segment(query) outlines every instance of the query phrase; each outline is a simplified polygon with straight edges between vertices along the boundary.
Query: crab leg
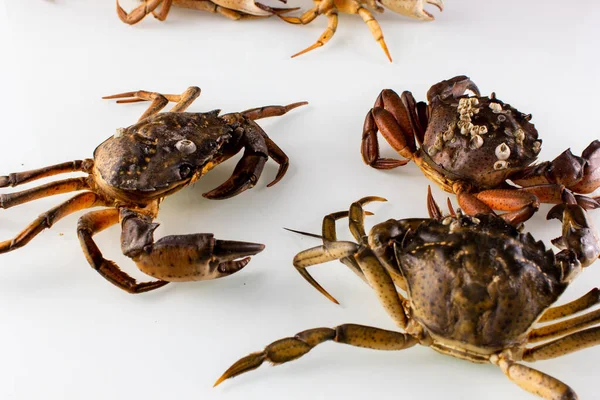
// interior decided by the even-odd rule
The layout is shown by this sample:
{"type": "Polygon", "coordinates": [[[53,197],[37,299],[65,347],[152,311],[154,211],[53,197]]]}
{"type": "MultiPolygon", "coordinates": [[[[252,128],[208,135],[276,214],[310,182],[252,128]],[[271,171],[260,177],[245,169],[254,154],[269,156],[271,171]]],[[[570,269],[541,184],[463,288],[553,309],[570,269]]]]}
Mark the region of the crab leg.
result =
{"type": "Polygon", "coordinates": [[[131,103],[145,101],[153,101],[148,108],[137,121],[140,121],[158,113],[170,102],[175,102],[177,103],[169,112],[182,112],[186,110],[201,93],[201,89],[192,85],[180,95],[170,94],[163,94],[156,92],[150,92],[142,90],[122,93],[103,97],[103,99],[121,99],[116,101],[119,103],[131,103]]]}
{"type": "Polygon", "coordinates": [[[542,316],[539,321],[542,323],[560,319],[580,312],[590,308],[600,303],[600,291],[598,288],[594,288],[585,295],[578,299],[558,307],[548,309],[542,316]]]}
{"type": "Polygon", "coordinates": [[[337,29],[338,23],[338,13],[337,9],[333,8],[324,13],[328,20],[328,25],[325,31],[314,44],[299,52],[291,56],[293,58],[307,53],[313,50],[323,46],[333,37],[337,29]]]}
{"type": "Polygon", "coordinates": [[[409,348],[417,344],[418,340],[411,335],[372,327],[352,324],[346,324],[331,328],[317,328],[304,331],[297,334],[293,337],[284,338],[274,342],[267,346],[263,351],[251,354],[241,359],[232,365],[216,382],[215,387],[227,379],[232,378],[246,372],[256,369],[266,361],[275,364],[280,364],[300,358],[316,346],[327,341],[333,341],[354,346],[378,350],[401,350],[409,348]]]}
{"type": "Polygon", "coordinates": [[[32,181],[52,176],[59,174],[75,172],[90,172],[93,165],[93,160],[89,159],[77,160],[46,167],[39,169],[15,173],[12,173],[6,176],[0,176],[0,188],[8,187],[12,187],[31,182],[32,181]]]}
{"type": "Polygon", "coordinates": [[[119,211],[116,209],[108,209],[87,213],[79,219],[77,231],[80,242],[85,256],[89,264],[104,278],[116,286],[130,293],[142,293],[159,288],[169,283],[161,280],[138,283],[135,279],[123,271],[112,261],[105,259],[93,239],[94,235],[119,222],[119,211]]]}
{"type": "Polygon", "coordinates": [[[558,357],[580,350],[600,344],[600,327],[594,327],[571,334],[551,342],[525,350],[523,357],[523,361],[531,362],[550,359],[558,357]]]}
{"type": "Polygon", "coordinates": [[[577,400],[578,398],[575,392],[567,385],[559,380],[537,370],[514,362],[501,359],[498,363],[499,366],[506,376],[512,381],[525,390],[547,400],[577,400]]]}
{"type": "Polygon", "coordinates": [[[269,152],[260,127],[253,120],[247,120],[244,130],[244,135],[242,139],[245,149],[244,154],[236,166],[230,178],[218,187],[202,195],[206,198],[215,199],[224,199],[232,197],[254,186],[260,177],[267,160],[269,152]]]}
{"type": "Polygon", "coordinates": [[[404,92],[401,99],[393,90],[387,89],[381,92],[377,98],[374,106],[366,116],[363,131],[361,150],[364,162],[377,169],[390,169],[407,164],[412,158],[416,150],[415,139],[415,133],[419,132],[420,126],[414,106],[415,100],[409,92],[404,92]],[[395,151],[408,160],[399,160],[380,157],[377,135],[378,130],[395,151]]]}
{"type": "Polygon", "coordinates": [[[46,197],[90,188],[85,177],[79,177],[50,183],[27,190],[8,194],[0,194],[0,208],[7,209],[31,201],[46,197]]]}
{"type": "Polygon", "coordinates": [[[381,28],[379,24],[373,15],[364,7],[360,6],[358,2],[354,1],[353,4],[358,7],[356,13],[361,16],[364,22],[366,23],[374,38],[380,45],[386,56],[391,63],[392,59],[386,44],[384,38],[381,28]]]}
{"type": "Polygon", "coordinates": [[[279,105],[275,105],[265,106],[249,109],[242,112],[240,114],[249,119],[254,120],[265,118],[280,116],[284,115],[294,109],[308,104],[308,102],[304,101],[302,102],[298,102],[283,106],[279,105]]]}
{"type": "Polygon", "coordinates": [[[148,0],[128,13],[121,7],[118,0],[116,1],[117,13],[120,19],[125,23],[132,25],[140,21],[148,14],[152,12],[156,17],[162,21],[166,18],[173,0],[148,0]],[[163,4],[161,11],[157,14],[153,12],[162,2],[163,4]]]}
{"type": "Polygon", "coordinates": [[[550,325],[531,331],[528,337],[528,342],[534,343],[551,339],[566,335],[597,324],[600,323],[600,309],[587,314],[558,323],[550,325]]]}
{"type": "Polygon", "coordinates": [[[474,194],[458,189],[456,190],[458,202],[460,206],[466,214],[473,215],[480,213],[493,213],[493,210],[510,211],[500,215],[506,222],[515,225],[525,221],[531,217],[539,208],[539,201],[538,197],[525,191],[508,189],[497,189],[487,190],[474,194]]]}
{"type": "Polygon", "coordinates": [[[68,215],[87,208],[103,205],[103,203],[97,195],[91,192],[86,192],[77,195],[61,204],[42,214],[20,233],[11,240],[0,242],[0,254],[14,250],[24,246],[45,229],[50,228],[59,220],[68,215]]]}
{"type": "MultiPolygon", "coordinates": [[[[526,168],[510,179],[516,184],[526,188],[530,186],[548,184],[563,185],[573,192],[585,194],[591,193],[600,187],[600,141],[595,140],[583,151],[581,157],[574,156],[569,149],[564,152],[551,162],[546,162],[526,168]]],[[[582,196],[577,196],[579,204],[587,208],[593,208],[598,207],[598,202],[589,202],[589,198],[582,196]]]]}

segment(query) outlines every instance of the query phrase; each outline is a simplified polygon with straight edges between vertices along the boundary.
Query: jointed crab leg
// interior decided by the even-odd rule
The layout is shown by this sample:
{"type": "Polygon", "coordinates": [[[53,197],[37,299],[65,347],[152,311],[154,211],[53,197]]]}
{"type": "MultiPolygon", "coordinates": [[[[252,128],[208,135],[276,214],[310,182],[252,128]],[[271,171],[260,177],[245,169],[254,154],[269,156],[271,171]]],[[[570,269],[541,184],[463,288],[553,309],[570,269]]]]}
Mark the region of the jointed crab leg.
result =
{"type": "Polygon", "coordinates": [[[80,190],[89,189],[87,179],[83,177],[82,177],[53,182],[30,189],[18,192],[6,194],[0,194],[0,208],[7,209],[31,201],[46,197],[80,190]]]}
{"type": "Polygon", "coordinates": [[[12,173],[6,176],[0,176],[0,188],[8,187],[12,187],[31,182],[32,181],[64,173],[77,172],[90,172],[93,162],[93,161],[89,159],[83,160],[76,160],[33,170],[15,173],[12,173]]]}
{"type": "Polygon", "coordinates": [[[151,13],[161,21],[165,19],[171,7],[173,0],[144,0],[144,3],[128,13],[121,7],[118,0],[116,0],[117,13],[120,19],[127,24],[135,24],[144,18],[147,14],[151,13]],[[159,13],[155,13],[154,11],[161,3],[163,4],[159,13]]]}
{"type": "Polygon", "coordinates": [[[524,352],[523,359],[525,361],[530,362],[555,358],[580,350],[600,344],[600,327],[594,327],[571,334],[551,342],[543,344],[539,346],[528,349],[524,352]]]}
{"type": "Polygon", "coordinates": [[[580,298],[566,304],[548,309],[542,316],[538,322],[547,322],[563,318],[580,312],[590,308],[600,303],[600,289],[595,288],[580,298]]]}
{"type": "Polygon", "coordinates": [[[0,243],[0,254],[8,252],[24,246],[28,243],[36,236],[45,229],[52,227],[52,225],[62,218],[77,211],[97,206],[103,205],[103,203],[97,195],[91,192],[85,192],[75,196],[72,198],[42,214],[20,233],[14,238],[0,243]]]}
{"type": "Polygon", "coordinates": [[[105,259],[93,239],[94,235],[113,225],[119,223],[119,211],[116,209],[107,209],[88,213],[82,216],[79,220],[77,230],[78,236],[85,256],[89,264],[104,278],[118,287],[130,293],[141,293],[156,289],[166,285],[168,282],[160,280],[147,282],[138,283],[135,279],[123,271],[112,261],[105,259]]]}
{"type": "Polygon", "coordinates": [[[418,343],[417,339],[407,334],[367,326],[351,324],[346,324],[331,328],[317,328],[304,331],[297,334],[293,337],[284,338],[270,344],[263,351],[251,354],[241,359],[232,365],[216,382],[215,387],[227,379],[232,378],[246,372],[256,369],[266,361],[276,365],[297,359],[304,355],[317,345],[327,341],[333,341],[359,347],[381,350],[401,350],[412,347],[418,343]]]}
{"type": "Polygon", "coordinates": [[[200,94],[201,92],[200,88],[192,86],[187,89],[181,95],[169,94],[163,94],[156,92],[151,92],[143,90],[122,93],[103,97],[103,99],[121,99],[116,101],[119,103],[131,103],[145,101],[152,101],[152,102],[146,111],[141,116],[138,121],[142,120],[158,113],[170,102],[175,102],[177,103],[169,112],[182,112],[186,110],[200,94]]]}
{"type": "MultiPolygon", "coordinates": [[[[328,19],[328,26],[325,31],[316,42],[316,43],[296,54],[291,57],[299,56],[324,45],[332,38],[336,31],[338,22],[338,11],[349,14],[355,14],[360,16],[367,25],[373,36],[380,45],[390,62],[392,61],[389,51],[386,44],[380,27],[377,21],[371,13],[361,5],[361,1],[353,0],[315,0],[315,6],[300,17],[280,17],[287,22],[294,24],[307,24],[311,22],[319,15],[326,15],[328,19]]],[[[368,2],[370,6],[374,5],[377,11],[381,12],[382,8],[376,5],[374,1],[368,2]]]]}
{"type": "Polygon", "coordinates": [[[534,330],[528,335],[528,342],[534,343],[536,342],[543,341],[566,335],[600,323],[600,309],[581,316],[554,324],[545,326],[534,330]]]}
{"type": "Polygon", "coordinates": [[[285,114],[298,107],[303,106],[308,104],[308,102],[304,101],[302,102],[298,102],[283,106],[279,105],[272,105],[259,107],[246,110],[241,112],[244,117],[254,120],[285,115],[285,114]]]}
{"type": "Polygon", "coordinates": [[[561,381],[551,376],[530,367],[507,360],[502,359],[497,363],[501,369],[509,379],[525,390],[548,400],[576,400],[578,395],[567,385],[561,381]]]}

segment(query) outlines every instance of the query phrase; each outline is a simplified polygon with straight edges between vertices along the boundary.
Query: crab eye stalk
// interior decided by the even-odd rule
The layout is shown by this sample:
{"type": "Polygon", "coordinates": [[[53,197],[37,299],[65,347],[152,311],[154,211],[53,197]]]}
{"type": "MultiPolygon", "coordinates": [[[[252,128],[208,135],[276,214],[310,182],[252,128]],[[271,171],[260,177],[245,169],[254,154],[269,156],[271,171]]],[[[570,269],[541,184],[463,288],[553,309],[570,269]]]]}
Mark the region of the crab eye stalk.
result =
{"type": "Polygon", "coordinates": [[[189,178],[192,174],[193,169],[192,169],[191,165],[187,164],[182,164],[179,168],[179,174],[181,179],[185,179],[189,178]]]}

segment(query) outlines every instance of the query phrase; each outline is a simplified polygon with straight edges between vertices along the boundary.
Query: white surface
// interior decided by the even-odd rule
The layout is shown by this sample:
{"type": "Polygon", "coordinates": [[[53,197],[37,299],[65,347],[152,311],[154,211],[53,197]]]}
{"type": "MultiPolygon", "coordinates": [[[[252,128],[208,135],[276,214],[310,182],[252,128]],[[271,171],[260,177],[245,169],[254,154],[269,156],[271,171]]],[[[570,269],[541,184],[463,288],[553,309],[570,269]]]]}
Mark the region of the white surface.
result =
{"type": "MultiPolygon", "coordinates": [[[[378,17],[395,61],[390,65],[359,17],[341,15],[338,33],[326,47],[294,60],[288,57],[315,41],[326,24],[323,19],[307,27],[289,26],[277,20],[234,22],[210,14],[174,9],[165,24],[149,18],[133,28],[120,23],[115,14],[113,1],[6,1],[0,9],[1,109],[0,173],[8,173],[91,156],[94,148],[117,128],[134,123],[146,105],[116,105],[99,97],[138,88],[179,94],[189,85],[199,85],[204,93],[189,110],[205,111],[220,107],[227,112],[258,106],[308,100],[311,105],[280,118],[260,123],[291,159],[291,168],[281,183],[270,189],[264,188],[277,170],[271,161],[257,187],[227,201],[208,201],[200,195],[224,181],[235,165],[233,160],[210,173],[200,183],[167,199],[161,208],[159,235],[213,231],[218,238],[263,242],[268,248],[240,272],[226,279],[194,283],[176,283],[146,295],[130,296],[106,282],[86,264],[75,235],[78,215],[70,216],[20,250],[0,256],[0,399],[303,399],[361,398],[483,399],[535,399],[506,379],[498,369],[444,357],[425,347],[399,352],[380,352],[324,343],[301,360],[274,368],[265,367],[212,389],[212,383],[233,361],[278,339],[309,328],[353,322],[391,329],[395,328],[368,288],[341,264],[331,263],[311,271],[342,303],[342,307],[329,303],[299,276],[290,263],[294,254],[318,242],[283,231],[284,226],[318,233],[323,214],[347,208],[352,201],[368,194],[388,197],[389,203],[371,205],[370,224],[390,218],[426,216],[424,202],[428,181],[413,164],[386,173],[368,168],[361,161],[359,147],[363,118],[381,89],[410,90],[421,100],[431,84],[458,74],[469,74],[485,94],[495,90],[500,98],[531,114],[544,142],[540,159],[552,159],[570,145],[577,155],[598,135],[598,50],[600,6],[592,0],[569,5],[562,1],[524,2],[519,0],[491,2],[449,0],[435,23],[419,23],[388,12],[378,17]]],[[[555,360],[537,363],[536,367],[569,383],[586,400],[597,398],[597,347],[555,360]]],[[[38,201],[0,212],[0,238],[7,240],[40,213],[67,198],[68,194],[38,201]]],[[[145,277],[119,252],[119,230],[113,227],[97,239],[104,252],[137,278],[145,277]]],[[[581,295],[600,283],[600,263],[595,264],[568,290],[565,299],[581,295]]],[[[547,241],[559,233],[559,223],[545,223],[546,205],[527,226],[537,237],[547,241]]],[[[442,202],[446,196],[436,187],[433,194],[442,202]]],[[[349,237],[345,224],[339,224],[342,237],[349,237]]],[[[308,0],[296,0],[292,5],[310,6],[308,0]]],[[[600,211],[593,218],[600,224],[600,211]]]]}

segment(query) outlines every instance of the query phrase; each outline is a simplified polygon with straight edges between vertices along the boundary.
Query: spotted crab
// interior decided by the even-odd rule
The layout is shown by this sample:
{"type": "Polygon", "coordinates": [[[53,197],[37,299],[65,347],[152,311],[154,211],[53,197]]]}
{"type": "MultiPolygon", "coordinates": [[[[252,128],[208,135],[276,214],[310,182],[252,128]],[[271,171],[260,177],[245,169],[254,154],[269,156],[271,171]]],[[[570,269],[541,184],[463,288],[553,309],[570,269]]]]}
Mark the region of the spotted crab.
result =
{"type": "Polygon", "coordinates": [[[496,365],[512,381],[527,391],[549,400],[575,400],[578,396],[569,386],[557,379],[521,363],[555,358],[600,343],[600,322],[599,310],[579,316],[573,316],[600,303],[599,290],[595,289],[577,300],[557,307],[552,306],[568,286],[583,269],[593,263],[600,254],[600,240],[581,206],[564,203],[553,207],[547,217],[562,220],[562,236],[553,242],[564,249],[555,255],[528,233],[523,233],[494,214],[465,215],[461,211],[444,217],[429,192],[428,201],[429,219],[392,219],[374,226],[367,237],[364,227],[364,216],[372,214],[363,210],[363,206],[372,201],[386,201],[378,197],[366,197],[352,204],[349,210],[333,213],[324,218],[322,228],[322,245],[301,252],[294,259],[294,266],[308,282],[333,301],[338,302],[308,274],[307,267],[338,259],[360,276],[375,292],[381,304],[402,332],[346,323],[333,328],[310,329],[272,343],[262,351],[248,355],[231,366],[215,384],[259,367],[265,360],[277,365],[300,358],[321,343],[330,341],[379,350],[402,350],[421,344],[440,353],[476,363],[496,365]],[[350,231],[358,243],[336,240],[335,220],[349,216],[350,231]],[[549,323],[541,328],[537,323],[549,323]]]}
{"type": "Polygon", "coordinates": [[[118,0],[116,0],[117,13],[122,22],[132,25],[140,21],[149,14],[151,14],[160,21],[164,21],[167,17],[170,10],[173,5],[184,8],[216,13],[232,20],[259,18],[264,18],[283,13],[298,10],[298,8],[274,8],[252,0],[143,0],[143,3],[128,13],[121,6],[118,0]]]}
{"type": "Polygon", "coordinates": [[[153,223],[163,199],[198,180],[211,169],[243,150],[244,154],[228,180],[202,196],[211,199],[224,199],[237,195],[256,184],[268,159],[272,159],[280,165],[277,176],[268,186],[276,184],[285,174],[288,166],[288,157],[267,135],[254,120],[282,115],[306,102],[296,103],[285,106],[270,106],[252,109],[243,112],[219,115],[219,110],[204,113],[184,112],[200,93],[200,88],[190,87],[181,95],[167,95],[144,91],[131,92],[105,97],[125,103],[151,100],[150,106],[135,125],[120,129],[95,149],[93,159],[76,160],[35,170],[0,176],[0,188],[24,184],[38,179],[69,172],[84,172],[87,176],[60,180],[19,192],[0,195],[0,208],[6,209],[41,198],[67,192],[84,191],[41,215],[13,239],[0,242],[0,254],[15,250],[27,244],[37,235],[71,213],[93,207],[109,207],[102,210],[89,212],[79,219],[77,233],[87,261],[105,280],[130,293],[139,293],[157,289],[173,281],[209,280],[234,274],[248,264],[250,257],[264,250],[263,244],[218,240],[211,234],[173,235],[154,241],[153,233],[159,224],[153,223]],[[121,224],[121,251],[136,263],[140,270],[158,280],[139,283],[110,260],[105,259],[93,239],[94,235],[115,224],[121,224]],[[177,103],[169,112],[159,113],[170,101],[177,103]]]}
{"type": "Polygon", "coordinates": [[[374,38],[380,45],[391,63],[392,59],[386,44],[380,25],[370,10],[382,14],[386,8],[396,13],[424,21],[433,21],[435,17],[424,9],[425,4],[431,4],[443,11],[443,0],[314,0],[315,6],[299,17],[291,17],[280,15],[279,17],[289,23],[306,25],[321,15],[325,15],[328,20],[328,25],[325,31],[314,44],[292,56],[298,56],[325,45],[333,36],[337,30],[339,12],[354,15],[359,15],[367,25],[374,38]]]}
{"type": "Polygon", "coordinates": [[[573,199],[586,209],[597,208],[599,204],[596,199],[572,193],[589,194],[600,186],[600,141],[595,140],[584,150],[581,157],[575,156],[568,149],[552,161],[532,165],[541,149],[541,141],[534,126],[530,121],[532,117],[499,100],[493,92],[489,97],[481,96],[476,85],[467,76],[458,76],[433,85],[427,93],[428,104],[416,101],[410,92],[406,91],[400,96],[390,89],[383,90],[378,97],[373,108],[368,112],[364,124],[361,149],[364,162],[375,169],[391,169],[407,164],[410,160],[414,161],[426,176],[448,192],[456,194],[461,208],[466,214],[489,213],[493,210],[508,211],[501,216],[511,223],[517,224],[526,220],[538,209],[540,202],[558,204],[567,197],[573,199]],[[377,135],[378,131],[405,160],[381,158],[377,135]],[[475,95],[469,96],[466,92],[470,91],[475,95]]]}

